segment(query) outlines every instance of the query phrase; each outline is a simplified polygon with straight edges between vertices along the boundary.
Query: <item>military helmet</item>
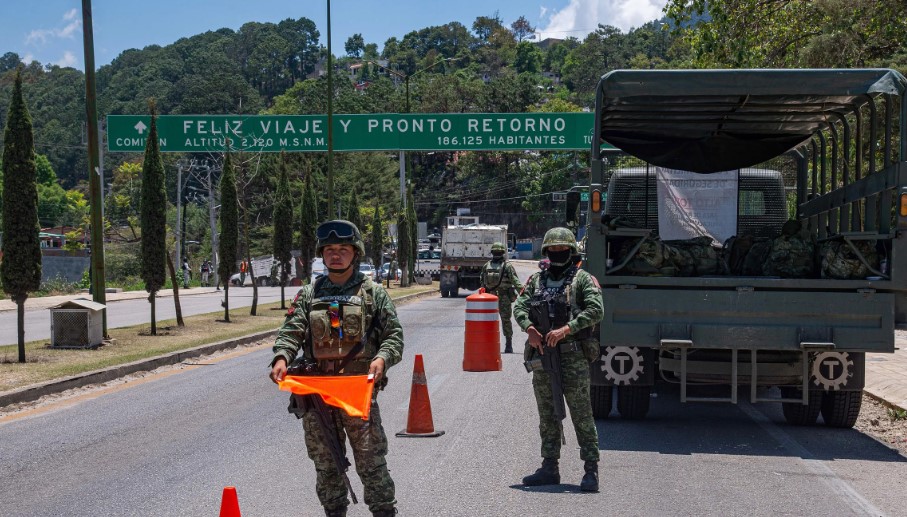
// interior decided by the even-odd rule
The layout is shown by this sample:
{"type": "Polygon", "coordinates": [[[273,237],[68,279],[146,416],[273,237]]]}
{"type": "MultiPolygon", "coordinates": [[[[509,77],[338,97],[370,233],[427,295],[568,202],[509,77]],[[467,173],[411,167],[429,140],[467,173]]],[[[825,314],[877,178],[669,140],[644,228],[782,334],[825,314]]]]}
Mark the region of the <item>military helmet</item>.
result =
{"type": "Polygon", "coordinates": [[[323,248],[331,244],[348,244],[353,246],[357,251],[360,259],[366,256],[366,252],[360,231],[352,222],[338,219],[325,222],[318,226],[315,233],[317,241],[316,248],[316,256],[322,257],[323,248]]]}
{"type": "Polygon", "coordinates": [[[491,251],[493,254],[497,252],[503,253],[507,251],[504,245],[500,242],[494,242],[491,248],[491,251]]]}
{"type": "Polygon", "coordinates": [[[551,246],[557,246],[561,245],[568,246],[574,254],[579,253],[574,235],[572,231],[563,227],[556,227],[547,231],[543,239],[541,250],[543,255],[547,253],[547,248],[551,246]]]}

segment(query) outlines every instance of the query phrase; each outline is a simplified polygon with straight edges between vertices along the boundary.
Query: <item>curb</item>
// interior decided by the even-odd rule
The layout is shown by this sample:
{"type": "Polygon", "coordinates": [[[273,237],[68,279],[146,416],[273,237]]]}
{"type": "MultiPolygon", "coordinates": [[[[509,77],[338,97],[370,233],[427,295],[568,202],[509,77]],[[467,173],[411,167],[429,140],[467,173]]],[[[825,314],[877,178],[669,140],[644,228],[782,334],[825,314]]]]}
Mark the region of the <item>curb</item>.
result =
{"type": "MultiPolygon", "coordinates": [[[[121,301],[140,299],[148,297],[147,293],[142,291],[125,291],[121,293],[116,293],[124,296],[121,298],[105,300],[107,305],[121,301]],[[130,295],[127,293],[142,293],[139,295],[130,295]]],[[[18,310],[14,303],[12,307],[5,306],[7,304],[0,303],[0,313],[10,312],[18,310]]],[[[44,310],[49,310],[51,306],[46,307],[40,306],[26,308],[24,312],[30,312],[44,310]]],[[[180,297],[200,295],[210,293],[207,291],[203,292],[180,292],[180,297]]],[[[35,297],[34,300],[40,300],[44,297],[35,297]]],[[[172,294],[165,296],[168,298],[172,298],[172,294]]],[[[157,298],[163,298],[161,295],[157,298]]],[[[74,294],[73,296],[78,296],[74,294]]]]}
{"type": "Polygon", "coordinates": [[[0,393],[0,407],[18,403],[34,401],[44,396],[92,384],[107,382],[134,373],[153,370],[162,366],[177,364],[187,359],[247,344],[270,337],[277,333],[277,329],[200,346],[134,362],[54,380],[27,386],[18,389],[0,393]]]}
{"type": "MultiPolygon", "coordinates": [[[[15,404],[35,401],[44,396],[58,393],[72,389],[106,382],[135,373],[153,370],[162,366],[178,364],[188,359],[248,344],[275,336],[278,330],[272,330],[203,345],[190,349],[172,352],[164,355],[140,360],[134,362],[35,384],[0,393],[0,408],[15,404]]],[[[392,300],[395,305],[411,301],[438,292],[433,290],[410,294],[392,300]]]]}

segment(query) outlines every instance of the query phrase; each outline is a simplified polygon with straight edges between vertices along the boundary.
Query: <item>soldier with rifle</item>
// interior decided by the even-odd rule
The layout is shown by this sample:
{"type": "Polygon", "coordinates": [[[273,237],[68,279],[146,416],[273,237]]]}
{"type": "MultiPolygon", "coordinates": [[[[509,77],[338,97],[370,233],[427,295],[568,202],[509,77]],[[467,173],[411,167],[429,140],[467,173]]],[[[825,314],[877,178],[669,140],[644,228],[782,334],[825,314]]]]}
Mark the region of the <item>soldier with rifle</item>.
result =
{"type": "MultiPolygon", "coordinates": [[[[400,361],[403,348],[403,333],[392,302],[384,289],[359,271],[358,263],[366,254],[358,227],[347,221],[335,220],[321,224],[316,230],[316,254],[324,260],[329,275],[300,289],[274,344],[270,376],[275,383],[284,380],[290,364],[290,374],[333,375],[372,375],[379,390],[386,384],[385,370],[400,361]]],[[[349,438],[359,476],[364,486],[364,500],[374,516],[390,516],[396,513],[395,487],[388,471],[385,458],[388,445],[377,402],[373,398],[368,421],[325,404],[320,395],[293,395],[291,399],[289,411],[302,419],[308,453],[316,468],[316,492],[327,516],[345,517],[349,503],[348,494],[357,502],[346,475],[349,462],[345,453],[345,439],[349,438]]]]}
{"type": "Polygon", "coordinates": [[[533,387],[539,413],[542,465],[536,472],[523,478],[523,484],[527,486],[560,484],[559,461],[561,444],[565,442],[562,421],[565,417],[564,404],[569,407],[580,450],[580,457],[585,463],[580,489],[587,492],[599,491],[598,470],[599,451],[597,433],[591,408],[589,363],[598,356],[598,339],[590,331],[603,317],[603,302],[599,285],[592,275],[578,267],[580,257],[573,233],[568,228],[554,228],[545,233],[541,250],[550,262],[548,269],[535,273],[529,278],[514,307],[514,315],[517,322],[528,335],[528,346],[525,352],[526,368],[533,373],[533,387]]]}

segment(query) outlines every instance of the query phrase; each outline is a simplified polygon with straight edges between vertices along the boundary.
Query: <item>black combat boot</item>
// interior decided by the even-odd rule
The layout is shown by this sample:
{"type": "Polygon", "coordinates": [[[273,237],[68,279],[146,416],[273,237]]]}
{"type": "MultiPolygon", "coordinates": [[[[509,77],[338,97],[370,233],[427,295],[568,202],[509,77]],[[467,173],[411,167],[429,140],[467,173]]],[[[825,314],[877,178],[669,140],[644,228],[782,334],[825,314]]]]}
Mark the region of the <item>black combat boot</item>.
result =
{"type": "Polygon", "coordinates": [[[328,517],[346,517],[347,513],[347,507],[343,505],[343,507],[332,509],[325,508],[325,515],[328,517]]]}
{"type": "Polygon", "coordinates": [[[513,353],[512,344],[512,338],[509,336],[506,337],[504,353],[513,353]]]}
{"type": "Polygon", "coordinates": [[[542,466],[533,474],[523,478],[523,485],[528,486],[532,486],[555,485],[560,483],[560,478],[558,464],[558,459],[552,458],[543,458],[542,466]]]}
{"type": "Polygon", "coordinates": [[[598,461],[586,461],[584,465],[585,473],[580,484],[580,490],[584,492],[599,492],[598,469],[598,461]]]}
{"type": "Polygon", "coordinates": [[[397,514],[397,510],[394,508],[390,508],[388,509],[376,510],[371,513],[375,517],[392,517],[397,514]]]}

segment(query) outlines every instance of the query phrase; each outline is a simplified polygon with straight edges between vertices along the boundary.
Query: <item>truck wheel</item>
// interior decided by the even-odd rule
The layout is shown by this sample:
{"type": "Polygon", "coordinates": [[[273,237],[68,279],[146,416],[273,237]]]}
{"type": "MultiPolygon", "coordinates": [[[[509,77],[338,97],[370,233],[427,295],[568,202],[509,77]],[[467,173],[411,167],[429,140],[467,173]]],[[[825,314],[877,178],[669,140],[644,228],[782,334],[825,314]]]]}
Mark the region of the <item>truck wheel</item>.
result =
{"type": "Polygon", "coordinates": [[[613,386],[609,385],[605,386],[590,385],[590,389],[592,409],[593,415],[595,419],[604,419],[608,417],[612,409],[613,395],[613,386]]]}
{"type": "Polygon", "coordinates": [[[649,409],[650,404],[651,386],[617,386],[617,408],[622,418],[629,419],[641,419],[645,417],[649,409]]]}
{"type": "Polygon", "coordinates": [[[858,417],[861,408],[862,398],[862,391],[832,391],[824,393],[821,405],[821,413],[827,426],[842,428],[849,428],[853,427],[858,417]]]}
{"type": "MultiPolygon", "coordinates": [[[[782,402],[782,411],[787,422],[793,425],[808,426],[816,423],[822,404],[823,397],[821,392],[810,390],[808,396],[808,405],[804,405],[796,402],[782,402]]],[[[783,398],[802,398],[802,390],[791,387],[781,387],[781,394],[783,398]]]]}
{"type": "Polygon", "coordinates": [[[443,288],[441,288],[441,295],[443,298],[447,298],[449,295],[449,293],[447,289],[443,288]]]}

